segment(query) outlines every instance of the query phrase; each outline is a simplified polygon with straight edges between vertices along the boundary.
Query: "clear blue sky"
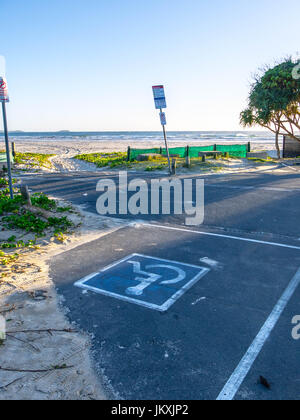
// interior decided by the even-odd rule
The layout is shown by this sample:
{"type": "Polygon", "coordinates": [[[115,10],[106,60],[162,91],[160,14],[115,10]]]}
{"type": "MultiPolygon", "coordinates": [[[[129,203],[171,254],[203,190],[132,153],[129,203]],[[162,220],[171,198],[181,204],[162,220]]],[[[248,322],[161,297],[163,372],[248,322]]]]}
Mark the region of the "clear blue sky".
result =
{"type": "Polygon", "coordinates": [[[239,130],[239,113],[245,105],[252,74],[261,66],[281,57],[299,52],[299,28],[300,0],[143,0],[0,0],[1,30],[0,55],[6,56],[7,76],[11,102],[8,107],[10,130],[113,130],[160,130],[157,113],[154,109],[151,86],[158,83],[165,83],[168,103],[167,117],[169,130],[239,130]]]}

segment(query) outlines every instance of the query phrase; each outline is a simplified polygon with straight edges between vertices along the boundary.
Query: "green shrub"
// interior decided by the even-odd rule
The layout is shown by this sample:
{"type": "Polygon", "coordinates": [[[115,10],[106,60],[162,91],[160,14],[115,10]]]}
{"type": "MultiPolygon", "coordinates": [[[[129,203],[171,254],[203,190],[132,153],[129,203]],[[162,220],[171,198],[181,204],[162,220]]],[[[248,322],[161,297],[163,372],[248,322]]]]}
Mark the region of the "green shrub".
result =
{"type": "Polygon", "coordinates": [[[10,229],[20,229],[29,232],[35,233],[40,236],[43,235],[48,228],[54,228],[55,232],[59,231],[66,232],[68,228],[72,226],[72,222],[65,217],[59,218],[55,217],[49,218],[47,222],[43,220],[34,214],[28,211],[22,214],[18,214],[7,216],[2,219],[6,227],[10,229]]]}
{"type": "Polygon", "coordinates": [[[22,204],[26,204],[22,196],[20,195],[15,196],[13,200],[11,200],[9,195],[9,191],[10,190],[7,189],[0,191],[0,216],[4,214],[5,213],[11,213],[16,211],[20,208],[22,204]]]}
{"type": "Polygon", "coordinates": [[[14,159],[16,164],[22,164],[30,167],[31,168],[38,167],[42,167],[51,168],[52,165],[50,159],[52,157],[56,155],[52,154],[29,153],[16,153],[15,159],[14,159]]]}
{"type": "Polygon", "coordinates": [[[112,153],[102,153],[84,154],[75,156],[76,159],[85,161],[91,163],[95,164],[98,168],[107,167],[113,168],[120,167],[132,167],[132,163],[128,162],[127,161],[127,153],[119,152],[116,152],[112,153]]]}
{"type": "Polygon", "coordinates": [[[41,193],[35,193],[31,198],[32,205],[43,209],[49,211],[54,210],[56,209],[56,205],[55,201],[48,198],[45,194],[41,193]]]}

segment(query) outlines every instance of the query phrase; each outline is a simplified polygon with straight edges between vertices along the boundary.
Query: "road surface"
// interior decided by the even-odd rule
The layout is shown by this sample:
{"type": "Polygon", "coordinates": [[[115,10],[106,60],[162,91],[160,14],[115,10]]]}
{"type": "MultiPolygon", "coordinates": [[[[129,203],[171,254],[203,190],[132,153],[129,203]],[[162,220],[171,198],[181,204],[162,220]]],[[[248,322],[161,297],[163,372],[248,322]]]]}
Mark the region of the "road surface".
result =
{"type": "MultiPolygon", "coordinates": [[[[139,221],[95,241],[58,256],[51,261],[51,276],[69,311],[68,317],[84,330],[93,335],[93,355],[96,368],[112,398],[166,400],[171,399],[300,399],[299,341],[292,338],[292,319],[300,313],[300,230],[299,226],[300,180],[299,172],[284,170],[277,173],[256,173],[205,177],[205,220],[202,226],[190,228],[184,225],[184,216],[173,215],[141,216],[122,216],[132,222],[139,221]],[[270,390],[258,383],[261,375],[272,385],[270,390]],[[170,305],[167,310],[159,310],[166,302],[170,305]],[[79,287],[74,283],[87,278],[79,287]]],[[[66,199],[95,214],[98,195],[95,188],[100,176],[116,179],[117,173],[73,173],[30,176],[23,178],[33,191],[40,191],[66,199]]],[[[145,177],[150,182],[151,174],[145,177]]],[[[130,179],[137,176],[131,173],[130,179]]]]}

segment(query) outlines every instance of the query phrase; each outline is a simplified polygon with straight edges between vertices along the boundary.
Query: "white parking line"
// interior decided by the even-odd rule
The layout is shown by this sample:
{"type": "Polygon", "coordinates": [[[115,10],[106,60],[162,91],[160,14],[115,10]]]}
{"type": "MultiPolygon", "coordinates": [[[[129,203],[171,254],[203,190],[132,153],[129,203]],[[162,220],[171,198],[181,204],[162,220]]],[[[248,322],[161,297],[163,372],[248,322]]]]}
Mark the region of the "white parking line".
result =
{"type": "Polygon", "coordinates": [[[206,183],[205,186],[208,187],[223,189],[234,189],[249,190],[262,191],[283,192],[299,192],[300,190],[299,188],[295,188],[291,189],[292,188],[273,187],[269,187],[249,186],[227,185],[228,184],[222,185],[224,184],[212,184],[206,183]]]}
{"type": "Polygon", "coordinates": [[[300,283],[300,269],[299,269],[273,310],[271,314],[243,358],[219,395],[217,400],[233,400],[235,396],[254,363],[261,351],[265,343],[279,320],[279,319],[300,283]]]}
{"type": "Polygon", "coordinates": [[[290,166],[282,162],[281,164],[285,167],[286,167],[294,171],[299,172],[297,169],[290,166]]]}
{"type": "MultiPolygon", "coordinates": [[[[163,229],[168,230],[179,231],[189,233],[197,234],[206,236],[217,237],[221,237],[221,238],[237,240],[241,241],[261,244],[274,246],[291,249],[300,250],[300,247],[286,244],[272,242],[257,240],[252,239],[227,235],[211,233],[207,232],[200,231],[181,228],[175,228],[175,227],[152,224],[142,222],[137,224],[140,226],[163,229]]],[[[136,222],[135,222],[131,224],[132,226],[136,225],[136,222]]]]}

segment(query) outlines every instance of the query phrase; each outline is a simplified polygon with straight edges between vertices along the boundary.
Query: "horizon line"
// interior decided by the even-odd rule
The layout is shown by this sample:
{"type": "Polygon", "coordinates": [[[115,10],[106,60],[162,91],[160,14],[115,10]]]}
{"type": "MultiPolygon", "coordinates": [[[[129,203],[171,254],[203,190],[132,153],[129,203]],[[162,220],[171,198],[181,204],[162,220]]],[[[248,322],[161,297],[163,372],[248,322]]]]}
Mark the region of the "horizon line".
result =
{"type": "MultiPolygon", "coordinates": [[[[48,130],[9,130],[10,133],[55,133],[53,134],[62,133],[136,133],[155,132],[159,132],[162,130],[155,130],[90,130],[54,130],[56,131],[48,130]]],[[[197,132],[206,133],[213,132],[218,133],[223,133],[242,132],[249,133],[258,132],[269,133],[269,130],[246,130],[240,129],[242,130],[167,130],[170,132],[182,132],[182,133],[186,132],[197,133],[197,132]]],[[[4,133],[4,131],[0,129],[0,133],[4,133]]]]}

